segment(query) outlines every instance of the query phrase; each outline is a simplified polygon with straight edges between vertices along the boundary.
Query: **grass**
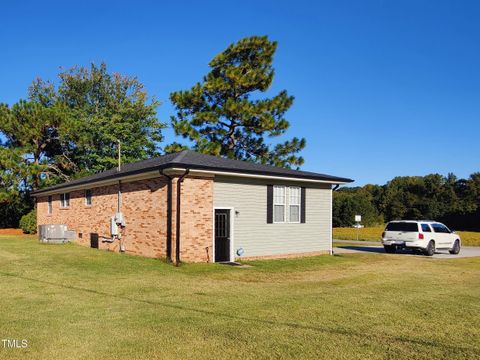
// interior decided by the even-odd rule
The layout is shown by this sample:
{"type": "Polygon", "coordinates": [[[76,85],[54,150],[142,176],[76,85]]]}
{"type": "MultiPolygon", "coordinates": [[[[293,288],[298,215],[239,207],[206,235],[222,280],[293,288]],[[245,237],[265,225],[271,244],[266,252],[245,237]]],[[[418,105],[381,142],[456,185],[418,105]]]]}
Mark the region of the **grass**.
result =
{"type": "MultiPolygon", "coordinates": [[[[382,232],[384,231],[385,226],[377,226],[375,227],[369,227],[358,229],[358,239],[362,241],[380,241],[382,232]]],[[[353,228],[333,228],[333,238],[340,240],[357,240],[357,229],[353,228]]],[[[462,240],[462,244],[466,246],[480,246],[480,232],[457,231],[462,240]]]]}
{"type": "Polygon", "coordinates": [[[27,349],[6,349],[0,346],[0,358],[71,359],[171,359],[262,358],[266,359],[317,358],[341,359],[356,358],[382,359],[389,358],[420,359],[443,358],[480,358],[480,258],[446,260],[406,257],[400,255],[362,254],[248,262],[251,267],[243,268],[214,264],[185,264],[177,269],[159,260],[128,256],[85,248],[77,245],[41,245],[33,237],[0,237],[0,339],[28,339],[27,349]]]}

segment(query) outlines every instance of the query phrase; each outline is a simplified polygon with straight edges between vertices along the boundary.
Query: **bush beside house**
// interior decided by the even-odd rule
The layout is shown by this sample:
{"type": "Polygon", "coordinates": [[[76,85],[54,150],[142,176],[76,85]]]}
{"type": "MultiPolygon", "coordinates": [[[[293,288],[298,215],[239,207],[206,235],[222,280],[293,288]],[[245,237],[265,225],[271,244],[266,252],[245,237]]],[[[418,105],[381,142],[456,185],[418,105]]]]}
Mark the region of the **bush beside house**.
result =
{"type": "Polygon", "coordinates": [[[22,217],[19,224],[22,231],[26,234],[34,234],[37,232],[36,219],[36,209],[32,209],[29,213],[23,216],[22,217]]]}

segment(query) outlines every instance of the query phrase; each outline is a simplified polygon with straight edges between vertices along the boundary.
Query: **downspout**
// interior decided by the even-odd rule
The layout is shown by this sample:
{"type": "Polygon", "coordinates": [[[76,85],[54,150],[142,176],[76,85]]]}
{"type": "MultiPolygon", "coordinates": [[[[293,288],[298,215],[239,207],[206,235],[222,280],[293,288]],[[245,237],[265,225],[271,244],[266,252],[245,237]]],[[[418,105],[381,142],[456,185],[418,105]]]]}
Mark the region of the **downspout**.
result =
{"type": "Polygon", "coordinates": [[[118,181],[118,187],[117,204],[117,212],[121,212],[122,202],[121,182],[122,181],[118,181]]]}
{"type": "MultiPolygon", "coordinates": [[[[118,184],[118,188],[117,207],[117,213],[119,213],[121,212],[122,204],[122,197],[121,186],[121,182],[119,179],[118,184]]],[[[120,172],[121,170],[121,143],[119,139],[118,142],[118,164],[117,171],[120,172]]]]}
{"type": "MultiPolygon", "coordinates": [[[[121,225],[119,226],[118,237],[120,249],[119,248],[120,252],[124,253],[126,251],[125,246],[125,238],[124,240],[125,234],[125,227],[121,225]]],[[[122,195],[121,182],[119,179],[118,184],[117,207],[117,213],[121,213],[122,205],[122,195]]],[[[119,171],[120,169],[120,164],[119,166],[119,171]]]]}
{"type": "Polygon", "coordinates": [[[167,261],[173,262],[171,250],[172,246],[172,204],[172,177],[164,173],[164,169],[160,169],[160,174],[168,179],[167,188],[167,236],[166,253],[167,261]]]}
{"type": "Polygon", "coordinates": [[[339,188],[340,184],[335,184],[335,185],[332,189],[331,204],[331,208],[332,222],[330,228],[331,229],[330,234],[330,250],[329,248],[330,255],[332,255],[334,254],[333,249],[333,213],[333,192],[337,190],[339,188]]]}
{"type": "Polygon", "coordinates": [[[185,173],[178,178],[177,183],[177,190],[176,188],[177,195],[176,218],[176,238],[175,261],[175,266],[179,266],[180,262],[180,235],[181,207],[181,185],[184,180],[184,179],[188,174],[190,169],[186,169],[185,173]]]}

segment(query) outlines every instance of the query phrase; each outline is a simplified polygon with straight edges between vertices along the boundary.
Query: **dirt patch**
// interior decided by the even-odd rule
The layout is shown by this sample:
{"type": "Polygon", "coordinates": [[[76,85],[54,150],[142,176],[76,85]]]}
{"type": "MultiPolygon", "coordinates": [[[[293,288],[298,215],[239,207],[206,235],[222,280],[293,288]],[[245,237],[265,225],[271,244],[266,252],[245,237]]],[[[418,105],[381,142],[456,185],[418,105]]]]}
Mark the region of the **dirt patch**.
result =
{"type": "Polygon", "coordinates": [[[3,228],[5,229],[0,229],[0,235],[23,235],[23,231],[21,229],[7,228],[3,228]]]}

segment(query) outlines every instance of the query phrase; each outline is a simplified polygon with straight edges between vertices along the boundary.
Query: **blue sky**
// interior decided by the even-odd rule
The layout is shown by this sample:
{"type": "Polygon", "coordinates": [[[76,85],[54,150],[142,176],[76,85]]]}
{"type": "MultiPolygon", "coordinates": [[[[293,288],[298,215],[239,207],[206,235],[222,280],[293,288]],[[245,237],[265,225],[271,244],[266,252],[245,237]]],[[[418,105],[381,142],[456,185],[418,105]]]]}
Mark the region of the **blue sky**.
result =
{"type": "MultiPolygon", "coordinates": [[[[146,85],[148,91],[164,104],[158,108],[159,118],[166,122],[173,111],[168,99],[169,92],[189,88],[207,72],[209,60],[231,43],[250,35],[266,35],[280,43],[274,61],[276,76],[272,87],[266,95],[272,95],[283,89],[295,96],[295,103],[286,116],[292,124],[287,136],[307,137],[307,147],[302,154],[306,161],[302,169],[355,178],[355,185],[383,183],[397,175],[423,175],[434,172],[445,174],[452,172],[463,178],[480,169],[480,10],[479,1],[407,1],[207,1],[98,1],[3,1],[0,15],[0,102],[11,104],[26,96],[27,87],[35,77],[54,80],[60,68],[106,61],[109,70],[136,76],[146,85]]],[[[173,133],[166,130],[167,143],[173,140],[173,133]]]]}

